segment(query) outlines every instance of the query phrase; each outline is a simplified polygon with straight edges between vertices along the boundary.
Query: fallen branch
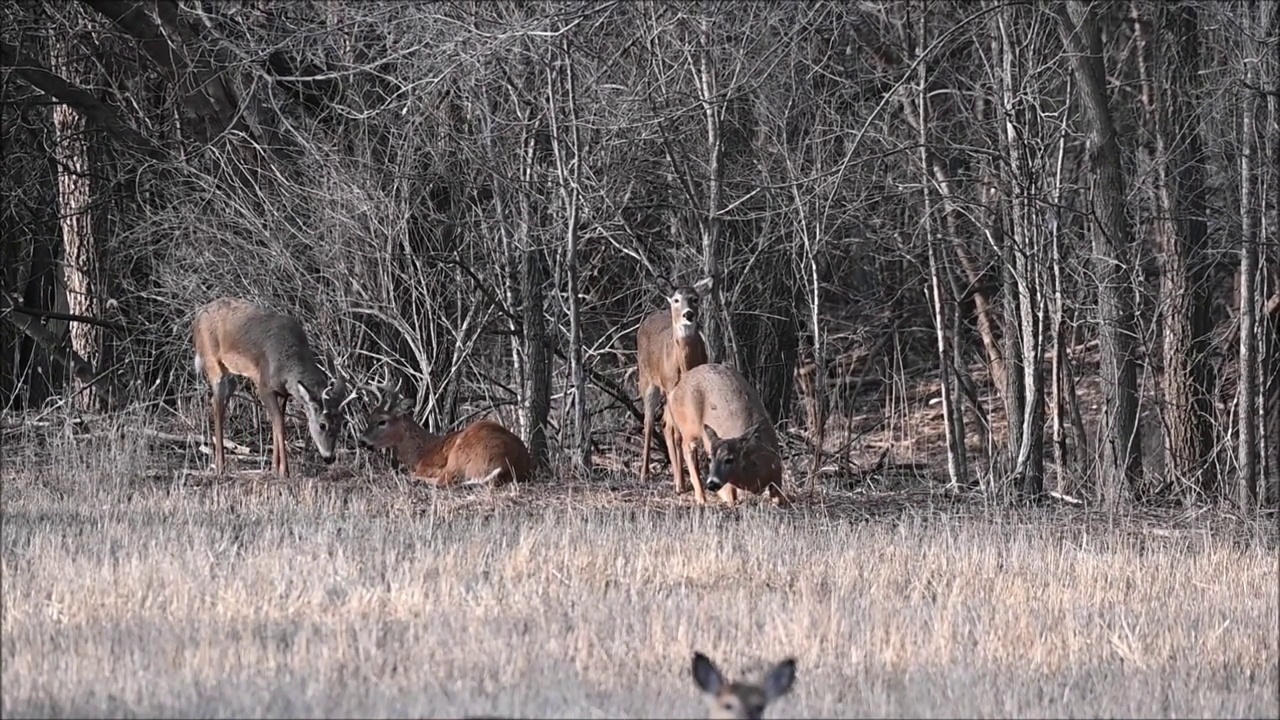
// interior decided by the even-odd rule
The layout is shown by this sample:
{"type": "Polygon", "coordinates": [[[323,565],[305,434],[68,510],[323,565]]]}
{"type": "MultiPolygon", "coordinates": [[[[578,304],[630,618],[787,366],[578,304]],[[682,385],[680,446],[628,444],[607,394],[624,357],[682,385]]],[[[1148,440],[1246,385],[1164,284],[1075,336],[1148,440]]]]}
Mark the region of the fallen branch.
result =
{"type": "Polygon", "coordinates": [[[121,332],[126,332],[125,326],[119,323],[80,315],[25,307],[21,305],[15,299],[10,308],[12,311],[35,317],[81,323],[99,326],[121,332]]]}

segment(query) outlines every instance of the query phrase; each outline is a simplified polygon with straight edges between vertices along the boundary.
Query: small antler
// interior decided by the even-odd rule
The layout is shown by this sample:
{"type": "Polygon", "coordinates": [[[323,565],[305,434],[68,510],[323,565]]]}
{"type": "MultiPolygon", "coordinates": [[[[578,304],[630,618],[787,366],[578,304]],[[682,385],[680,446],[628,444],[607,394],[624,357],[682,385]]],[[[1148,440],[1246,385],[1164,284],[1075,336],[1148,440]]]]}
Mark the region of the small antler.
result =
{"type": "Polygon", "coordinates": [[[338,398],[343,406],[356,396],[354,391],[348,393],[348,380],[346,374],[330,348],[325,348],[325,354],[330,375],[330,382],[323,395],[329,398],[338,398]]]}
{"type": "Polygon", "coordinates": [[[383,379],[378,382],[373,386],[369,388],[374,394],[375,398],[375,407],[380,410],[390,410],[394,405],[398,399],[400,394],[400,384],[398,381],[393,385],[390,381],[390,369],[384,366],[383,373],[383,379]]]}

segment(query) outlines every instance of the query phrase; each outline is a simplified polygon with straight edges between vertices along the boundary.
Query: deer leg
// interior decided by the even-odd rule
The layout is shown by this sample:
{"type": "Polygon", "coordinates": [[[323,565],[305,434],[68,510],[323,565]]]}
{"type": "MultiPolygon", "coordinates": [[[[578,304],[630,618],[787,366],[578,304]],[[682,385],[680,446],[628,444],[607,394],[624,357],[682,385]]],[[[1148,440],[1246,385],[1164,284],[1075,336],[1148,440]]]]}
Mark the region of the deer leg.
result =
{"type": "Polygon", "coordinates": [[[649,471],[650,449],[652,443],[653,421],[654,407],[657,403],[658,390],[655,386],[641,387],[641,396],[644,413],[642,443],[642,453],[640,475],[640,481],[642,485],[646,483],[649,471]]]}
{"type": "Polygon", "coordinates": [[[790,507],[791,501],[781,489],[779,484],[770,484],[766,491],[766,493],[774,504],[779,507],[790,507]]]}
{"type": "Polygon", "coordinates": [[[285,437],[284,418],[278,398],[272,390],[266,389],[258,393],[270,419],[272,427],[273,443],[273,469],[280,477],[288,477],[287,458],[285,452],[285,437]]]}
{"type": "Polygon", "coordinates": [[[676,493],[680,495],[685,489],[685,485],[680,454],[681,447],[677,440],[677,427],[664,415],[664,437],[668,450],[668,455],[672,469],[676,493]]]}
{"type": "Polygon", "coordinates": [[[736,485],[726,484],[717,493],[718,497],[726,504],[730,506],[736,505],[738,497],[736,485]]]}
{"type": "Polygon", "coordinates": [[[691,438],[683,438],[682,443],[685,460],[691,477],[693,482],[696,503],[702,505],[706,505],[706,498],[703,483],[697,468],[694,455],[694,444],[691,438]]]}
{"type": "Polygon", "coordinates": [[[220,475],[224,473],[225,459],[224,436],[224,421],[227,401],[230,394],[230,384],[226,375],[222,375],[211,382],[211,398],[214,441],[214,461],[216,474],[220,475]]]}
{"type": "Polygon", "coordinates": [[[286,407],[290,399],[289,395],[277,395],[278,402],[280,410],[281,435],[280,448],[280,462],[284,467],[284,475],[288,474],[287,460],[285,455],[286,449],[287,415],[286,407]]]}

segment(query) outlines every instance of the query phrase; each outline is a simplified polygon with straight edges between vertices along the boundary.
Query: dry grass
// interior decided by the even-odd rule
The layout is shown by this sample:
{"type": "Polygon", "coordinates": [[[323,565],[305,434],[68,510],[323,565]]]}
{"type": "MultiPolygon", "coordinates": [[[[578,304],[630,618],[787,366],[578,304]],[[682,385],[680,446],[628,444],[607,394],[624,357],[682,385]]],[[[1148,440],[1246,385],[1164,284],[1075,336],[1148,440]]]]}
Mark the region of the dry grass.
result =
{"type": "Polygon", "coordinates": [[[882,498],[828,489],[787,512],[754,503],[735,511],[693,508],[657,480],[654,488],[533,486],[503,492],[428,492],[368,469],[288,482],[248,477],[193,485],[139,438],[76,439],[51,431],[38,438],[5,438],[1,574],[3,582],[2,707],[4,716],[437,716],[498,712],[550,717],[687,717],[704,711],[687,667],[692,649],[703,649],[735,676],[794,653],[799,667],[796,690],[770,710],[771,717],[1142,716],[1275,717],[1279,712],[1277,541],[1274,524],[1233,522],[1211,512],[1170,521],[1096,517],[1059,510],[991,511],[929,495],[889,509],[882,498]]]}

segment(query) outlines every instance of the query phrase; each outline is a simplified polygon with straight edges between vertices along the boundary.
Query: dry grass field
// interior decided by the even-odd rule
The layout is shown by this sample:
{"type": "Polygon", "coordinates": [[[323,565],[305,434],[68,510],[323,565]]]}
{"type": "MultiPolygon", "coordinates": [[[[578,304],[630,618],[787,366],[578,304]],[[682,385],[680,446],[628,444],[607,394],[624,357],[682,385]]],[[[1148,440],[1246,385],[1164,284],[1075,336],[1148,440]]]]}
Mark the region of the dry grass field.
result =
{"type": "Polygon", "coordinates": [[[641,489],[628,477],[575,486],[530,485],[502,491],[432,491],[410,486],[377,465],[339,463],[326,474],[283,481],[258,475],[195,479],[177,469],[204,465],[202,457],[171,458],[137,434],[111,433],[93,440],[48,427],[37,434],[6,436],[2,487],[2,708],[4,717],[67,716],[300,717],[413,717],[500,713],[547,717],[691,717],[706,711],[687,667],[693,649],[701,649],[736,676],[793,654],[799,663],[796,689],[769,709],[769,717],[1274,717],[1280,714],[1280,660],[1277,534],[1273,519],[1249,524],[1212,510],[1164,517],[1115,517],[1059,508],[999,510],[922,491],[904,500],[831,487],[783,511],[755,501],[733,511],[672,497],[668,478],[641,489]]]}

